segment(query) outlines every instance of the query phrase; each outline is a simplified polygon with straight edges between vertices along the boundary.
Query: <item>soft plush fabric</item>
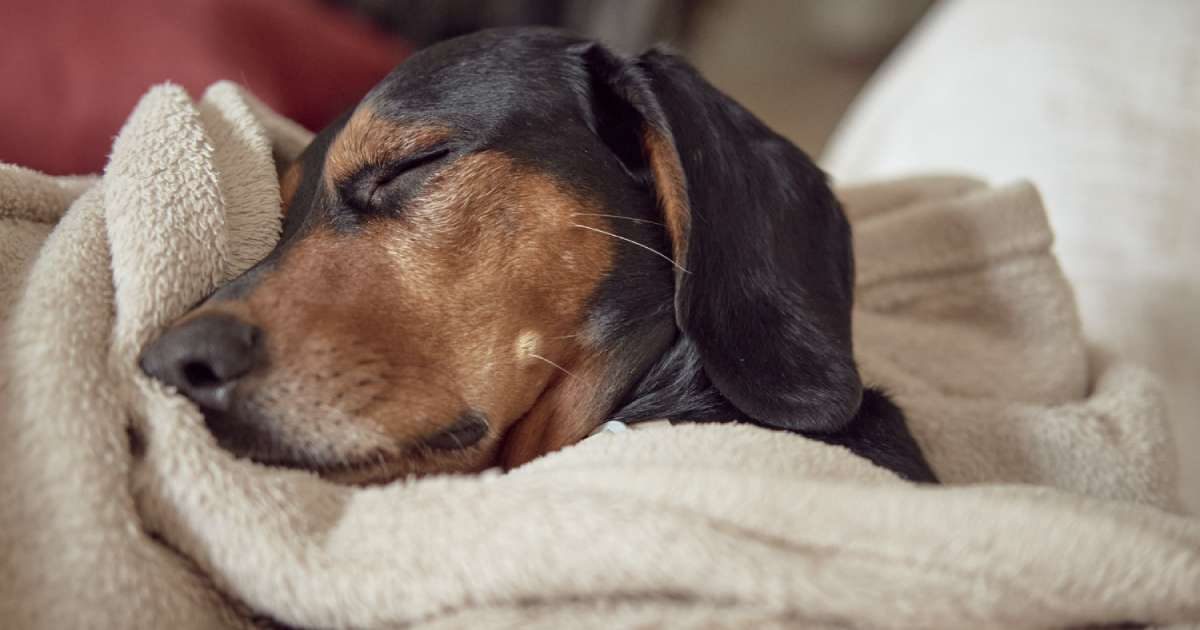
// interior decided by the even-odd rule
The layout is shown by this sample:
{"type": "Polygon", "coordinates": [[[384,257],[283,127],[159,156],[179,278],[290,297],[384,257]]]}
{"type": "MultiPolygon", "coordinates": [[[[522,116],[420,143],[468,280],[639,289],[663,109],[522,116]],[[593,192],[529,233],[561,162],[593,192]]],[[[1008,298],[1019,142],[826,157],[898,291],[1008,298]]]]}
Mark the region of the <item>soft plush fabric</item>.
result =
{"type": "Polygon", "coordinates": [[[1179,450],[1185,500],[1193,512],[1200,513],[1200,335],[1195,333],[1200,316],[1200,191],[1200,3],[1192,1],[1058,0],[1051,2],[942,2],[874,79],[837,131],[823,162],[842,181],[852,182],[919,172],[969,172],[992,181],[1034,180],[1047,201],[1050,221],[1057,236],[1056,252],[1075,289],[1087,339],[1152,369],[1166,382],[1170,415],[1179,450]]]}
{"type": "Polygon", "coordinates": [[[1069,288],[1050,252],[1051,238],[1036,190],[1022,182],[994,188],[963,178],[916,179],[843,189],[858,250],[857,351],[867,381],[887,387],[908,411],[914,432],[947,486],[914,486],[838,447],[743,424],[662,425],[596,436],[509,473],[411,480],[365,489],[331,485],[304,471],[272,469],[237,459],[216,447],[195,407],[136,371],[139,347],[208,292],[268,252],[280,226],[273,154],[294,156],[308,136],[228,84],[218,84],[197,104],[176,86],[159,87],[144,97],[119,136],[100,180],[60,180],[15,167],[0,167],[0,317],[4,322],[0,362],[0,619],[13,628],[243,628],[269,617],[295,626],[376,628],[426,622],[430,627],[764,627],[771,626],[944,627],[1072,626],[1133,621],[1164,624],[1200,621],[1200,522],[1172,514],[1175,487],[1157,383],[1144,372],[1085,349],[1069,288]]]}

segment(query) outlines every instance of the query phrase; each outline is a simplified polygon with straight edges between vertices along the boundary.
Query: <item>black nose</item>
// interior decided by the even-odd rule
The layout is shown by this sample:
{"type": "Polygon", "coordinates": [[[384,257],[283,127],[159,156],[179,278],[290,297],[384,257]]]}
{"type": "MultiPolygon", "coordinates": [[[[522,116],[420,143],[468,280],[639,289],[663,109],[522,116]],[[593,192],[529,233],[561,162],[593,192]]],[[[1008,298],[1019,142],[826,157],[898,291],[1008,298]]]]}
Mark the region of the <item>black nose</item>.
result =
{"type": "Polygon", "coordinates": [[[261,357],[261,330],[230,315],[215,314],[198,317],[171,329],[144,349],[139,364],[146,374],[174,387],[203,408],[218,411],[229,411],[237,381],[255,368],[261,357]]]}

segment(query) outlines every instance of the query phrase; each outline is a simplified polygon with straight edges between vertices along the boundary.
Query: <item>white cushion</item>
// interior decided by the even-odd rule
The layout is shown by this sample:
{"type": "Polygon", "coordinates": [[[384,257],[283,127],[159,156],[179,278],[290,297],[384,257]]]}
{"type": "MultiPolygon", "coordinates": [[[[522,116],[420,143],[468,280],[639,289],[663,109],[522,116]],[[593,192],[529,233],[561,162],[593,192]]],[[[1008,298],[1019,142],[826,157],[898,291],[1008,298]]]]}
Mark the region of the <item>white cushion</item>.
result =
{"type": "Polygon", "coordinates": [[[1195,511],[1200,505],[1200,418],[1200,337],[1193,329],[1200,320],[1200,84],[1200,1],[1058,0],[1054,2],[950,2],[939,5],[880,72],[839,128],[825,158],[825,166],[841,181],[932,171],[968,172],[998,182],[1028,177],[1043,192],[1064,270],[1075,285],[1086,333],[1094,341],[1148,366],[1164,377],[1181,457],[1185,500],[1195,511]]]}

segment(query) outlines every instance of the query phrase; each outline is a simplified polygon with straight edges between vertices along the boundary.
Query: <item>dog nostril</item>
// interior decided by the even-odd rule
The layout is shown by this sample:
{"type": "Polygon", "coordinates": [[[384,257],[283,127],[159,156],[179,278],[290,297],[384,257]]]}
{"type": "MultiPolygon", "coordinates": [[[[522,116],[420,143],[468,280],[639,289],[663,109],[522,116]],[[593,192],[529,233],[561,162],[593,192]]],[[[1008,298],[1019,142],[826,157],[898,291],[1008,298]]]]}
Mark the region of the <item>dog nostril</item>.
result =
{"type": "Polygon", "coordinates": [[[223,314],[212,314],[198,317],[174,327],[148,346],[140,359],[141,367],[148,375],[175,387],[184,395],[206,409],[227,411],[234,402],[236,382],[263,364],[263,334],[261,330],[232,316],[223,314]]]}
{"type": "Polygon", "coordinates": [[[182,374],[186,383],[191,387],[198,388],[208,388],[215,387],[223,383],[223,379],[219,377],[207,363],[194,361],[185,364],[182,369],[182,374]]]}

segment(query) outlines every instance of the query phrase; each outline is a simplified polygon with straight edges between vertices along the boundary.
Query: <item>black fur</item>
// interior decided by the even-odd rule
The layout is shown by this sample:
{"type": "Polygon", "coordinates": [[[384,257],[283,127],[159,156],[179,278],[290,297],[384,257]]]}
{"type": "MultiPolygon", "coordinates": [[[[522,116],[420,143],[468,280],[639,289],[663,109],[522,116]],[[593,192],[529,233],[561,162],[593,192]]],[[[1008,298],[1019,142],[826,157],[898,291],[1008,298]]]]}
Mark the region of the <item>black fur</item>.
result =
{"type": "MultiPolygon", "coordinates": [[[[544,172],[623,219],[609,221],[613,232],[662,252],[671,251],[654,182],[641,142],[647,125],[672,141],[682,166],[692,218],[684,274],[667,261],[634,247],[618,247],[612,271],[592,299],[588,335],[602,346],[615,369],[609,387],[616,404],[610,417],[630,423],[659,417],[680,421],[749,421],[766,427],[795,431],[848,449],[911,480],[934,481],[933,475],[906,427],[902,413],[881,392],[862,388],[853,359],[850,324],[854,271],[849,226],[822,173],[806,155],[708,83],[680,58],[658,50],[625,60],[597,44],[552,30],[528,28],[488,31],[438,44],[413,55],[365,98],[378,114],[402,123],[435,123],[451,128],[453,138],[434,159],[450,159],[479,150],[496,150],[544,172]]],[[[254,282],[308,227],[326,222],[348,231],[363,221],[393,219],[367,210],[354,177],[338,195],[322,194],[319,172],[331,139],[346,122],[345,115],[320,134],[301,158],[306,173],[289,211],[279,248],[256,268],[218,293],[232,296],[254,282]]],[[[374,165],[356,177],[385,177],[395,165],[374,165]]],[[[398,200],[421,183],[415,179],[398,183],[398,200]]]]}
{"type": "MultiPolygon", "coordinates": [[[[599,135],[637,181],[650,181],[646,156],[638,150],[642,125],[650,125],[672,139],[684,170],[692,222],[685,273],[673,273],[667,264],[644,257],[622,263],[602,301],[610,311],[611,339],[622,345],[646,342],[628,328],[661,312],[664,298],[661,277],[670,272],[675,279],[674,313],[679,335],[632,390],[612,418],[626,422],[660,418],[694,421],[745,419],[767,426],[796,431],[828,443],[840,445],[910,480],[933,482],[935,477],[906,426],[902,412],[881,391],[862,388],[853,359],[850,325],[854,277],[850,227],[823,174],[805,154],[713,87],[678,57],[656,50],[626,61],[595,43],[577,48],[591,76],[593,118],[599,135]],[[658,291],[629,291],[629,285],[658,287],[658,291]]],[[[650,235],[641,222],[625,229],[624,235],[669,251],[661,229],[650,235]]]]}

